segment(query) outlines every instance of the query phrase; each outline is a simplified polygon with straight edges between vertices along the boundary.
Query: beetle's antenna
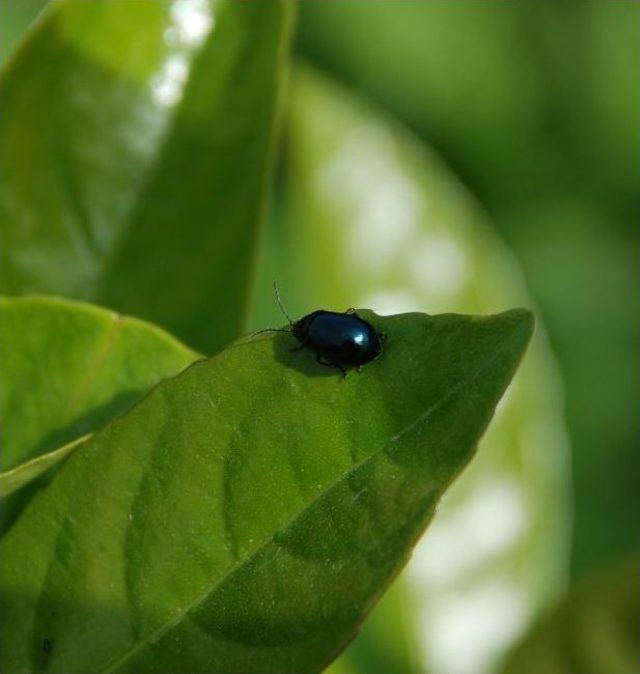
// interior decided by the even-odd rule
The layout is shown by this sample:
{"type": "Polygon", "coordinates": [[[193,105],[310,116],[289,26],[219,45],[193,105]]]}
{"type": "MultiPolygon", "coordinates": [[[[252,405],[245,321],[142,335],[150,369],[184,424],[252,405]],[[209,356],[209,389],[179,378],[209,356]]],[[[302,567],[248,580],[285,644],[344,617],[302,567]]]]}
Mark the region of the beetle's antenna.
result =
{"type": "Polygon", "coordinates": [[[281,311],[287,319],[291,327],[293,327],[293,322],[282,304],[277,283],[274,279],[273,285],[275,296],[278,305],[281,311]]]}
{"type": "MultiPolygon", "coordinates": [[[[275,279],[273,283],[276,301],[281,311],[287,319],[291,328],[293,328],[294,324],[292,320],[282,304],[280,297],[279,292],[275,279]]],[[[251,332],[251,337],[264,333],[271,332],[283,332],[290,333],[292,329],[286,328],[265,328],[252,333],[251,332]]]]}
{"type": "Polygon", "coordinates": [[[252,337],[263,333],[272,332],[283,332],[290,333],[290,329],[280,328],[266,328],[253,332],[250,336],[252,337]]]}

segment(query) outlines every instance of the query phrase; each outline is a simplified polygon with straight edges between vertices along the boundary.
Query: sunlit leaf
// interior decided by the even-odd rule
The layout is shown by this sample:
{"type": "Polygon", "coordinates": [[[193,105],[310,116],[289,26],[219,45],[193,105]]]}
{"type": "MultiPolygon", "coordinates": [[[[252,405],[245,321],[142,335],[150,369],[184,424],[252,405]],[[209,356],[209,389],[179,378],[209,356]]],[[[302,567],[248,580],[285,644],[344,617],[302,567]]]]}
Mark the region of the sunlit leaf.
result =
{"type": "Polygon", "coordinates": [[[48,6],[36,28],[5,67],[0,82],[4,110],[0,124],[2,196],[0,203],[3,241],[0,282],[4,294],[55,293],[91,301],[156,322],[198,348],[212,352],[242,332],[270,166],[277,104],[290,30],[291,8],[287,1],[237,2],[230,0],[163,0],[132,3],[127,0],[61,0],[48,6]]]}
{"type": "MultiPolygon", "coordinates": [[[[162,379],[175,375],[199,356],[155,326],[90,305],[54,297],[0,298],[0,415],[3,420],[0,441],[3,450],[0,459],[0,495],[6,496],[58,463],[75,447],[78,440],[129,408],[162,379]]],[[[7,514],[13,507],[3,504],[3,527],[14,517],[7,514]]]]}
{"type": "Polygon", "coordinates": [[[66,674],[180,672],[211,674],[300,674],[318,672],[348,643],[362,618],[402,566],[433,513],[441,494],[468,462],[530,339],[533,321],[529,311],[515,310],[485,318],[445,315],[407,314],[384,318],[363,310],[363,315],[388,336],[382,357],[346,377],[317,364],[309,351],[291,353],[294,337],[280,333],[246,340],[160,384],[126,415],[112,422],[69,457],[47,490],[38,495],[4,539],[0,571],[4,601],[0,641],[7,671],[62,671],[66,674]]]}
{"type": "Polygon", "coordinates": [[[0,415],[11,422],[2,429],[1,470],[12,468],[24,461],[52,450],[95,430],[128,408],[160,380],[178,373],[198,356],[156,326],[90,305],[56,298],[24,297],[0,299],[0,360],[3,364],[0,380],[0,415]]]}

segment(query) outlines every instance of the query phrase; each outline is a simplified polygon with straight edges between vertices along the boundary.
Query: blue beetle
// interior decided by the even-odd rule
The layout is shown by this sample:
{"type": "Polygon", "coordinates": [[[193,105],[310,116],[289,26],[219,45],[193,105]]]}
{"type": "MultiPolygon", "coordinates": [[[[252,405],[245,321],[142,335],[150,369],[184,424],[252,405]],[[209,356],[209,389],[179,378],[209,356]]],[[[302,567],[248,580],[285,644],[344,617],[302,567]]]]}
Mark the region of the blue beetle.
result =
{"type": "Polygon", "coordinates": [[[377,332],[371,324],[358,316],[354,309],[344,313],[316,310],[292,324],[292,331],[300,345],[293,350],[307,348],[315,354],[317,363],[338,369],[346,376],[345,367],[359,367],[373,360],[381,354],[384,334],[377,332]]]}
{"type": "Polygon", "coordinates": [[[338,369],[346,376],[346,367],[360,367],[378,357],[382,352],[382,344],[385,338],[385,334],[377,331],[370,323],[358,316],[355,310],[351,309],[343,313],[324,310],[317,310],[294,322],[283,307],[276,284],[273,284],[277,303],[290,325],[290,330],[270,329],[266,330],[291,332],[300,344],[291,351],[296,351],[307,348],[314,353],[319,364],[338,369]]]}

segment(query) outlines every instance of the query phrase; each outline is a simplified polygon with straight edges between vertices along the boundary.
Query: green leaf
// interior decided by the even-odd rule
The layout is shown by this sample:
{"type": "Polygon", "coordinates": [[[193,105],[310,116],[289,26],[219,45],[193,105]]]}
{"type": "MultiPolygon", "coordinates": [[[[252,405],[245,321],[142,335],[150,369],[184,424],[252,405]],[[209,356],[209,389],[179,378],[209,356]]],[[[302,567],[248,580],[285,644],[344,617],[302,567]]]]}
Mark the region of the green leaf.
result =
{"type": "Polygon", "coordinates": [[[555,349],[562,366],[566,392],[566,412],[572,444],[572,507],[573,511],[571,564],[574,577],[610,564],[634,552],[640,545],[638,522],[640,504],[637,419],[640,396],[640,378],[628,374],[640,371],[640,321],[634,321],[637,293],[621,291],[637,287],[636,231],[623,238],[615,234],[614,217],[576,196],[566,195],[560,199],[522,207],[512,214],[522,227],[519,246],[533,289],[545,310],[545,316],[553,332],[555,349]],[[597,233],[606,222],[612,228],[597,233]],[[628,468],[634,464],[638,469],[633,474],[628,468]],[[606,382],[606,386],[594,386],[593,382],[606,382]]]}
{"type": "Polygon", "coordinates": [[[409,314],[383,318],[364,310],[361,314],[388,335],[383,356],[346,378],[318,365],[309,351],[290,353],[295,340],[285,333],[246,340],[160,384],[130,412],[106,426],[67,460],[47,490],[38,495],[3,541],[1,576],[4,605],[0,641],[7,671],[62,671],[66,674],[172,672],[239,674],[319,672],[350,640],[359,622],[404,564],[445,489],[467,463],[530,339],[533,321],[529,311],[515,310],[491,317],[409,314]]]}
{"type": "Polygon", "coordinates": [[[175,375],[199,356],[161,330],[150,324],[87,304],[57,298],[26,297],[22,298],[0,298],[0,359],[3,365],[0,381],[0,415],[11,423],[2,429],[0,467],[5,471],[35,457],[40,456],[95,430],[127,409],[160,380],[175,375]]]}
{"type": "Polygon", "coordinates": [[[20,39],[48,0],[3,0],[0,4],[0,64],[4,63],[15,48],[20,39]]]}
{"type": "MultiPolygon", "coordinates": [[[[92,432],[129,408],[162,379],[175,375],[199,356],[155,326],[90,305],[56,298],[26,297],[22,298],[0,298],[0,360],[3,364],[0,380],[0,416],[6,421],[0,432],[3,451],[0,457],[0,496],[6,496],[58,463],[76,446],[80,438],[92,432]]],[[[3,511],[4,525],[14,518],[3,511]]]]}
{"type": "Polygon", "coordinates": [[[639,559],[637,555],[625,561],[584,577],[578,582],[565,601],[554,612],[539,623],[527,638],[512,654],[504,670],[504,674],[598,674],[636,674],[638,670],[638,636],[640,632],[640,584],[638,580],[639,559]]]}
{"type": "Polygon", "coordinates": [[[270,171],[276,111],[290,31],[291,5],[285,0],[261,3],[226,0],[182,0],[132,3],[127,0],[63,0],[51,4],[2,73],[3,116],[0,123],[3,239],[0,284],[4,294],[53,293],[88,300],[153,321],[203,350],[214,351],[240,334],[244,323],[260,220],[270,171]]]}
{"type": "MultiPolygon", "coordinates": [[[[501,2],[368,2],[364,0],[301,3],[299,51],[365,92],[448,152],[448,158],[457,164],[487,196],[523,193],[521,181],[525,176],[533,182],[531,166],[538,166],[548,155],[549,135],[542,135],[547,80],[542,80],[532,45],[537,28],[535,7],[501,2]],[[528,39],[521,39],[524,21],[528,39]],[[473,111],[468,108],[472,99],[473,111]]],[[[562,158],[554,157],[555,162],[545,161],[549,181],[556,177],[562,158]]]]}
{"type": "MultiPolygon", "coordinates": [[[[395,120],[309,68],[299,68],[293,78],[287,142],[286,186],[271,233],[277,253],[292,252],[262,274],[267,278],[281,268],[289,273],[280,284],[283,299],[294,317],[319,307],[342,310],[350,306],[370,306],[381,314],[413,310],[493,313],[515,305],[533,306],[517,262],[499,239],[481,208],[434,151],[395,120]]],[[[418,548],[405,577],[414,604],[406,608],[412,615],[422,662],[432,671],[494,671],[494,663],[520,636],[534,617],[564,591],[568,566],[567,539],[569,535],[568,448],[557,370],[541,328],[482,445],[479,457],[444,499],[430,539],[418,548]],[[493,616],[506,615],[508,619],[489,621],[480,606],[496,606],[493,616]]],[[[383,647],[383,639],[365,623],[361,653],[383,647]]],[[[396,626],[397,654],[406,640],[401,619],[379,619],[396,626]]],[[[372,665],[352,652],[356,671],[368,673],[372,665]]],[[[396,671],[407,671],[404,657],[396,658],[396,671]]],[[[263,316],[257,327],[274,324],[274,317],[263,316]]]]}
{"type": "Polygon", "coordinates": [[[611,209],[600,230],[603,234],[616,227],[620,211],[628,213],[637,205],[637,148],[640,136],[635,122],[640,113],[640,100],[633,57],[637,43],[635,29],[640,16],[637,2],[577,2],[569,6],[553,3],[455,2],[375,2],[352,0],[348,2],[301,2],[299,51],[364,91],[443,149],[494,209],[507,233],[524,230],[515,216],[504,209],[556,200],[579,194],[580,200],[609,202],[611,209]],[[544,123],[550,114],[558,121],[551,135],[544,123]],[[469,114],[467,101],[473,99],[473,114],[469,114]]]}
{"type": "Polygon", "coordinates": [[[5,498],[24,486],[32,482],[56,466],[81,444],[87,441],[91,435],[87,434],[76,439],[56,449],[29,460],[11,469],[0,472],[0,499],[5,498]]]}

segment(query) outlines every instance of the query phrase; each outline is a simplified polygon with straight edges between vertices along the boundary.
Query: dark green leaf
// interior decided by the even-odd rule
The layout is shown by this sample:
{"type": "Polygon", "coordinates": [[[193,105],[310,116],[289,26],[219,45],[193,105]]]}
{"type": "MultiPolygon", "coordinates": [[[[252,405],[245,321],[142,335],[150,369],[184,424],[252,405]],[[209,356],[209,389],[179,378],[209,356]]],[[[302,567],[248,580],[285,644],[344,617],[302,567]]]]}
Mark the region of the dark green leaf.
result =
{"type": "Polygon", "coordinates": [[[232,0],[163,0],[131,3],[127,0],[60,0],[47,8],[37,29],[7,65],[2,76],[3,115],[0,123],[3,237],[1,287],[7,295],[42,291],[86,299],[157,322],[200,349],[213,351],[240,334],[244,321],[260,220],[271,161],[276,107],[289,36],[291,8],[286,0],[267,2],[236,2],[232,0]]]}
{"type": "MultiPolygon", "coordinates": [[[[368,93],[394,113],[448,152],[448,157],[486,194],[515,192],[527,167],[548,155],[548,144],[535,143],[543,111],[542,84],[530,45],[533,22],[529,19],[527,39],[518,39],[523,24],[529,17],[529,3],[509,3],[493,0],[481,2],[368,2],[364,0],[302,3],[299,40],[303,53],[368,93]]],[[[552,163],[546,165],[550,172],[558,168],[552,163]]]]}
{"type": "Polygon", "coordinates": [[[386,674],[424,674],[425,666],[420,653],[420,641],[423,637],[416,616],[416,597],[411,587],[400,578],[396,578],[391,586],[367,616],[362,628],[346,650],[325,670],[325,674],[375,674],[379,672],[386,674]]]}
{"type": "Polygon", "coordinates": [[[383,318],[364,311],[363,315],[389,336],[381,358],[345,378],[317,364],[309,351],[290,353],[294,341],[290,335],[265,336],[235,344],[211,360],[198,362],[177,377],[162,383],[125,416],[107,425],[68,459],[47,490],[39,495],[4,539],[1,572],[4,607],[0,638],[7,671],[63,671],[67,674],[171,672],[247,674],[319,672],[349,641],[359,622],[407,560],[410,551],[430,519],[441,494],[469,460],[530,339],[533,321],[529,311],[515,310],[487,318],[409,314],[383,318]]]}
{"type": "Polygon", "coordinates": [[[638,640],[640,636],[640,558],[636,555],[623,563],[615,565],[603,571],[583,577],[572,591],[567,599],[554,613],[538,624],[525,641],[515,650],[503,672],[509,674],[637,674],[639,659],[638,640]]]}
{"type": "MultiPolygon", "coordinates": [[[[570,193],[609,202],[613,208],[611,214],[637,206],[638,165],[635,149],[640,141],[640,128],[634,123],[640,113],[640,91],[634,66],[640,12],[637,2],[507,3],[495,0],[480,2],[407,2],[352,0],[348,2],[302,2],[299,43],[302,52],[376,98],[438,145],[493,207],[507,230],[516,231],[522,226],[503,211],[504,205],[560,198],[570,193]]],[[[608,229],[618,223],[605,221],[608,229]]]]}

